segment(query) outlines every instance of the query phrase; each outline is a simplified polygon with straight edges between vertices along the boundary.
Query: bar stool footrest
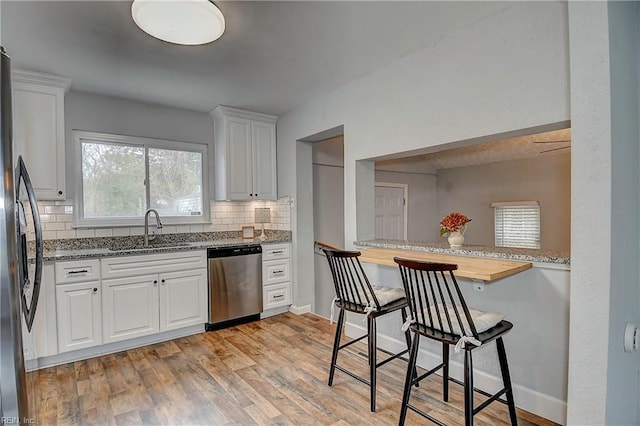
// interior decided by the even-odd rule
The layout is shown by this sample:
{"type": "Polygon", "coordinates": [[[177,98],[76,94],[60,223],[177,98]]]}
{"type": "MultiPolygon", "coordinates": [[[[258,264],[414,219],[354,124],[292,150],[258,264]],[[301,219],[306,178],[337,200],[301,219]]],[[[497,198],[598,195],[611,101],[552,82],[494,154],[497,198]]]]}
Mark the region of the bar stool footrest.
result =
{"type": "Polygon", "coordinates": [[[442,422],[416,407],[410,404],[407,404],[407,408],[419,414],[427,419],[432,422],[440,426],[447,426],[447,424],[442,422]]]}
{"type": "MultiPolygon", "coordinates": [[[[504,388],[496,393],[497,394],[492,394],[481,389],[474,387],[473,391],[478,393],[489,398],[473,410],[474,415],[478,413],[483,409],[493,402],[496,401],[506,405],[508,405],[508,402],[500,397],[508,391],[504,388]]],[[[453,378],[449,378],[449,380],[464,387],[464,383],[458,380],[453,378]]]]}
{"type": "Polygon", "coordinates": [[[370,386],[370,381],[367,380],[362,377],[357,375],[346,369],[338,365],[335,365],[335,368],[340,371],[363,383],[369,386],[370,386]]]}

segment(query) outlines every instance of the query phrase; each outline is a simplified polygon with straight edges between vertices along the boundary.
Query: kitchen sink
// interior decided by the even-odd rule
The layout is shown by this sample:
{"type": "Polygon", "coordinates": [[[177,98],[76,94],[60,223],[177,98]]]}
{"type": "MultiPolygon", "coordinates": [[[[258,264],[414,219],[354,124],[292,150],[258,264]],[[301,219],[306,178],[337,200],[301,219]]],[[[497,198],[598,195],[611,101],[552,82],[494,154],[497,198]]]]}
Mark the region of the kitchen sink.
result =
{"type": "Polygon", "coordinates": [[[164,243],[150,243],[148,247],[144,247],[142,244],[129,246],[111,247],[108,249],[111,251],[124,251],[141,250],[145,250],[159,248],[172,248],[187,247],[191,245],[191,243],[179,243],[168,242],[164,243]]]}

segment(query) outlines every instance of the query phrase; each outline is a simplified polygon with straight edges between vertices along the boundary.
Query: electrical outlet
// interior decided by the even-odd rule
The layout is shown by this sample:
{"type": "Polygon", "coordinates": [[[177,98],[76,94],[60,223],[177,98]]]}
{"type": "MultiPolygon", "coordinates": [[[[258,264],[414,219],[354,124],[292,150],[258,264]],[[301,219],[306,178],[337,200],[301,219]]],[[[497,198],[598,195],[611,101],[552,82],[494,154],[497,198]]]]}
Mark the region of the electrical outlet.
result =
{"type": "Polygon", "coordinates": [[[290,202],[289,200],[290,206],[290,208],[295,208],[296,206],[296,201],[294,197],[290,197],[290,202]]]}
{"type": "Polygon", "coordinates": [[[635,324],[631,323],[627,323],[625,328],[624,339],[624,348],[625,352],[632,352],[640,348],[640,329],[635,324]]]}
{"type": "Polygon", "coordinates": [[[486,284],[483,282],[474,282],[473,285],[473,289],[476,291],[480,292],[484,292],[486,284]]]}

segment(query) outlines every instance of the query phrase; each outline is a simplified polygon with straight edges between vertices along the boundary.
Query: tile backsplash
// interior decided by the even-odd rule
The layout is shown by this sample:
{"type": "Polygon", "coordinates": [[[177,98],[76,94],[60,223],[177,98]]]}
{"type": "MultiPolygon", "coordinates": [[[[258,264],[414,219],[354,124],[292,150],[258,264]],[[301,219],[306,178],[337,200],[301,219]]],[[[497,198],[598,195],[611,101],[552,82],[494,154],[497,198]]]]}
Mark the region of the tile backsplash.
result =
{"type": "MultiPolygon", "coordinates": [[[[186,233],[228,231],[240,231],[242,226],[255,226],[257,232],[261,228],[261,224],[254,222],[255,208],[271,208],[271,223],[265,223],[265,229],[290,231],[290,197],[284,197],[274,201],[211,201],[210,206],[210,224],[186,225],[164,225],[160,232],[156,231],[154,226],[150,228],[160,234],[186,233]]],[[[74,223],[73,207],[73,200],[64,201],[39,201],[38,204],[44,240],[60,239],[143,235],[143,226],[125,227],[89,228],[76,227],[74,223]]],[[[27,236],[30,241],[34,239],[34,229],[27,229],[27,236]]],[[[31,214],[27,208],[27,215],[31,214]]]]}

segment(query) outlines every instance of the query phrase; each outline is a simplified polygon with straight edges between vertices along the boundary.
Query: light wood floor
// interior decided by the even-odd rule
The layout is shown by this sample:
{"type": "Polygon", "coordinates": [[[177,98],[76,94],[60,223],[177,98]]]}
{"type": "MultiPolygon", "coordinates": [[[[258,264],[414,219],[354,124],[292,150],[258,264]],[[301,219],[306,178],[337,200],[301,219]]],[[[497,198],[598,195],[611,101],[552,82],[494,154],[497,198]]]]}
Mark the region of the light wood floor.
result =
{"type": "MultiPolygon", "coordinates": [[[[331,326],[326,319],[309,314],[303,315],[284,314],[257,322],[193,336],[42,370],[32,373],[38,384],[41,398],[36,410],[39,425],[69,424],[172,424],[211,424],[374,425],[392,425],[397,423],[406,366],[404,362],[396,360],[382,367],[378,374],[378,412],[369,412],[369,394],[366,386],[337,370],[333,388],[326,385],[335,323],[331,326]]],[[[451,383],[449,404],[441,401],[441,383],[438,377],[425,380],[412,394],[412,402],[448,424],[463,424],[463,409],[461,386],[451,383]]],[[[495,402],[476,417],[476,425],[496,425],[509,424],[506,406],[495,402]]],[[[349,354],[342,350],[339,360],[342,365],[361,371],[364,376],[368,370],[362,354],[366,351],[366,345],[357,343],[349,354]]],[[[520,425],[549,425],[553,423],[518,409],[520,425]]],[[[428,424],[426,420],[410,411],[406,425],[428,424]]]]}

